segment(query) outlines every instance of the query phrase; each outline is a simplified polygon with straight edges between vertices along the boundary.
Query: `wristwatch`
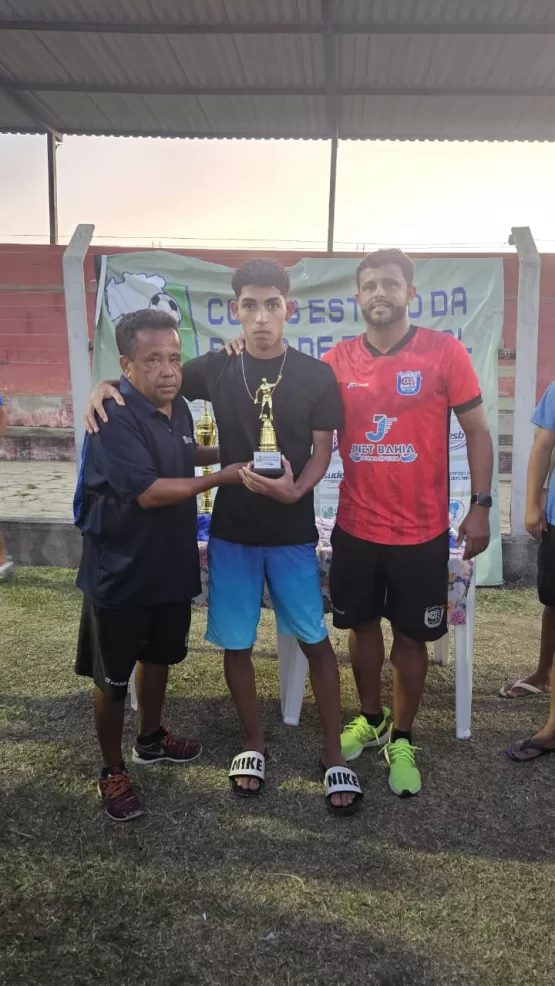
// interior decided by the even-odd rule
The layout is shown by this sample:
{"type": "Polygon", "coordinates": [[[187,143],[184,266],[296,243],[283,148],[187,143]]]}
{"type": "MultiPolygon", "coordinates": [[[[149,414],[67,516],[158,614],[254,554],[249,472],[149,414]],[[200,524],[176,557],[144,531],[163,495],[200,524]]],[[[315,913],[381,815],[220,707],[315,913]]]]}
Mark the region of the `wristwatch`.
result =
{"type": "Polygon", "coordinates": [[[477,504],[488,509],[492,507],[492,495],[483,493],[479,493],[477,494],[472,494],[470,501],[471,505],[477,504]]]}

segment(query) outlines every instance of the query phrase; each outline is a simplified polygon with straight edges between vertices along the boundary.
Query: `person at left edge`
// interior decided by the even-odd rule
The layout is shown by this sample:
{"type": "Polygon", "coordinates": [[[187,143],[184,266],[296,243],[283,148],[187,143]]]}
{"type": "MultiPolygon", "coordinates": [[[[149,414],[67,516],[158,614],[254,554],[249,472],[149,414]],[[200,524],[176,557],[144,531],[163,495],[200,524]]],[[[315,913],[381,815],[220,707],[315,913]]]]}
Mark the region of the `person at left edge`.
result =
{"type": "Polygon", "coordinates": [[[120,384],[126,406],[110,402],[110,427],[100,422],[98,433],[86,439],[74,507],[76,522],[83,532],[83,550],[76,583],[84,594],[75,671],[94,680],[94,716],[103,762],[98,790],[108,816],[115,821],[128,821],[144,812],[132,787],[122,754],[124,705],[129,679],[135,665],[140,730],[133,747],[133,762],[144,767],[163,762],[186,764],[200,756],[201,743],[173,735],[160,724],[169,666],[180,662],[186,657],[191,615],[191,599],[201,592],[197,532],[196,496],[211,487],[240,481],[238,465],[195,479],[195,466],[217,463],[220,450],[196,447],[190,410],[179,392],[181,384],[181,348],[175,320],[168,313],[142,310],[124,316],[115,329],[122,373],[120,384]]]}

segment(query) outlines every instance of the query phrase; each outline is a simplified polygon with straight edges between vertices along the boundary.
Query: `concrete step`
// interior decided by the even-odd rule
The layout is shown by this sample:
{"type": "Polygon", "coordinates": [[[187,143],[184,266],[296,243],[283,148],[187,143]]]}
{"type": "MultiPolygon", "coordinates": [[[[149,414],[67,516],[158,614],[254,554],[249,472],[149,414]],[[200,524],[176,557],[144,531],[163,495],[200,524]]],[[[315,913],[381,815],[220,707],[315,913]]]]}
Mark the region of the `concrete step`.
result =
{"type": "Polygon", "coordinates": [[[9,426],[3,439],[0,443],[0,460],[15,461],[75,461],[74,433],[73,429],[68,427],[41,427],[9,426]]]}

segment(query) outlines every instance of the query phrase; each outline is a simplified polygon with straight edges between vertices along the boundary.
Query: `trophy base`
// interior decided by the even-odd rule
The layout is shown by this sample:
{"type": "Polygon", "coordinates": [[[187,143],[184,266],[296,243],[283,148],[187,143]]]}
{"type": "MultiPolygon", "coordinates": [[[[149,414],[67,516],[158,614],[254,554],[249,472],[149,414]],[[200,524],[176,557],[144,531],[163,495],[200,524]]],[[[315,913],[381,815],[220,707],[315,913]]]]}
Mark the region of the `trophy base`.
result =
{"type": "Polygon", "coordinates": [[[282,465],[280,450],[276,451],[255,451],[253,454],[253,472],[261,476],[268,478],[277,479],[284,475],[285,471],[282,465]]]}

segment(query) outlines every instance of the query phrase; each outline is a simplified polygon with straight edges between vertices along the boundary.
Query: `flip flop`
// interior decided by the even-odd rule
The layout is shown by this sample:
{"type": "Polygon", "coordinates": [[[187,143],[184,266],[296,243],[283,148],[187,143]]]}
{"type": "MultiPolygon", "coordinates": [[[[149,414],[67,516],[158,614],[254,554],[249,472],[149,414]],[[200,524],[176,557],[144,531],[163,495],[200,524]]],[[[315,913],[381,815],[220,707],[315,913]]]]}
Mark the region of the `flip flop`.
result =
{"type": "Polygon", "coordinates": [[[513,746],[507,748],[506,753],[511,760],[522,763],[534,760],[544,755],[555,753],[555,748],[547,748],[531,738],[520,741],[513,746]],[[528,750],[530,755],[526,755],[528,750]],[[525,754],[520,757],[519,754],[525,754]]]}
{"type": "Polygon", "coordinates": [[[363,794],[356,773],[348,767],[342,766],[333,766],[327,769],[322,765],[324,773],[324,785],[326,805],[331,813],[338,816],[345,816],[352,815],[359,810],[363,799],[363,794]],[[331,800],[333,794],[354,793],[355,797],[352,803],[346,806],[333,804],[331,800]]]}
{"type": "Polygon", "coordinates": [[[503,698],[510,699],[526,698],[530,695],[534,695],[538,694],[545,695],[549,694],[544,690],[530,684],[523,680],[518,679],[510,685],[503,685],[499,691],[499,695],[503,698]],[[510,692],[517,688],[524,690],[525,694],[523,695],[511,695],[510,692]]]}
{"type": "Polygon", "coordinates": [[[265,761],[268,754],[266,749],[264,755],[257,751],[243,751],[233,759],[229,773],[229,777],[233,793],[238,797],[249,798],[256,798],[260,796],[264,788],[265,776],[265,761]],[[244,788],[237,784],[236,777],[246,777],[258,779],[260,783],[257,789],[244,788]]]}

